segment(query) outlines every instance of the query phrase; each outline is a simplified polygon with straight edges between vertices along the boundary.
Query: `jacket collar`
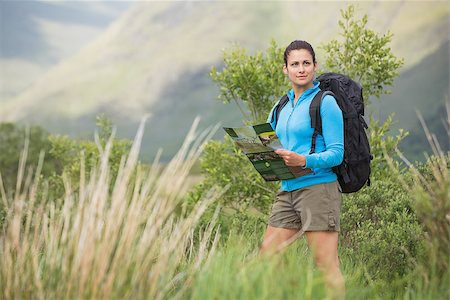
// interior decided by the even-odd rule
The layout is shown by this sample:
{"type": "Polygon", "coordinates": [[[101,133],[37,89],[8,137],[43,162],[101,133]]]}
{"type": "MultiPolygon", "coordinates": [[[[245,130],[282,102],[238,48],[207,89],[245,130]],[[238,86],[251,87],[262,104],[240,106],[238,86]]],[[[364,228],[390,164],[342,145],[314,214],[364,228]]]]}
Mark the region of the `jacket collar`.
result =
{"type": "MultiPolygon", "coordinates": [[[[319,88],[320,82],[318,81],[313,81],[314,86],[304,91],[300,98],[305,99],[305,97],[307,97],[311,94],[321,89],[319,88]]],[[[293,101],[295,96],[294,91],[293,89],[290,89],[287,94],[288,97],[290,101],[293,101]]]]}

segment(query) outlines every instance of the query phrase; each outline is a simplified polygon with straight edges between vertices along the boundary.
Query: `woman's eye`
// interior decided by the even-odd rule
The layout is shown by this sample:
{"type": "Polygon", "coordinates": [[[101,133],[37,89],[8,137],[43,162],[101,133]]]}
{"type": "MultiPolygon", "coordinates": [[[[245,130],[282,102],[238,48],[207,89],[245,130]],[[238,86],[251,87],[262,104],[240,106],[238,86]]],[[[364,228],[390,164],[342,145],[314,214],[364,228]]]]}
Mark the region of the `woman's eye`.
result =
{"type": "Polygon", "coordinates": [[[308,61],[306,61],[305,60],[304,65],[310,65],[310,62],[308,61]]]}

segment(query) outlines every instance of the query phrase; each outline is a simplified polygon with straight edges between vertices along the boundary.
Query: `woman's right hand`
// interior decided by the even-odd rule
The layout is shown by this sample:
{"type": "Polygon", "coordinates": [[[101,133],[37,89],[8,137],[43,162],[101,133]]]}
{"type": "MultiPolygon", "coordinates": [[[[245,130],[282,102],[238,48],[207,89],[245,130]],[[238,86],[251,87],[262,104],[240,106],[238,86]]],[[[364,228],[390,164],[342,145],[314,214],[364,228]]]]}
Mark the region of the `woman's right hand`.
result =
{"type": "Polygon", "coordinates": [[[306,164],[306,158],[305,156],[292,151],[283,149],[278,149],[280,150],[275,150],[275,154],[276,153],[281,157],[282,157],[284,161],[287,166],[299,166],[304,167],[306,164]]]}

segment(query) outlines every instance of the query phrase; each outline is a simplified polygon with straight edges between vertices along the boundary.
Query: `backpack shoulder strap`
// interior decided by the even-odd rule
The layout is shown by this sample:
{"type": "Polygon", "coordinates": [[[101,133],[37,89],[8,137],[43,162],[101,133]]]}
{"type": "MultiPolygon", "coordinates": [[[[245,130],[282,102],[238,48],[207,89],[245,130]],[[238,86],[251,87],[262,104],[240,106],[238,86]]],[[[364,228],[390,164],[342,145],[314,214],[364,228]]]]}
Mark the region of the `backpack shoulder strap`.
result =
{"type": "Polygon", "coordinates": [[[323,99],[326,95],[329,95],[334,96],[334,94],[330,91],[326,91],[320,90],[314,97],[310,105],[309,111],[311,122],[311,126],[314,130],[312,137],[311,147],[310,154],[314,153],[315,151],[316,143],[316,139],[318,134],[322,134],[322,121],[320,111],[321,104],[323,99]]]}
{"type": "Polygon", "coordinates": [[[273,110],[272,115],[271,123],[273,123],[275,120],[275,128],[278,121],[281,110],[282,110],[289,100],[289,99],[286,93],[285,95],[282,96],[273,110]]]}

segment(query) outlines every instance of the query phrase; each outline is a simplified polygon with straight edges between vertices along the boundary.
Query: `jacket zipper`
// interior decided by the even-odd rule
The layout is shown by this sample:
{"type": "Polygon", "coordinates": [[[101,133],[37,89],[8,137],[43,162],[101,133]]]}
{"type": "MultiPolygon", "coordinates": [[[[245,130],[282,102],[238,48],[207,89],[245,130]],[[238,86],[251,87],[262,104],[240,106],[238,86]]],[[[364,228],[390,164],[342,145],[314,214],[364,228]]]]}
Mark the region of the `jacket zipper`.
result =
{"type": "MultiPolygon", "coordinates": [[[[290,120],[294,110],[295,104],[294,106],[294,101],[292,101],[292,107],[288,117],[288,119],[286,123],[286,133],[288,144],[289,146],[290,142],[290,139],[288,127],[289,127],[290,120]]],[[[286,181],[288,189],[291,190],[291,185],[288,181],[287,183],[286,181]]],[[[298,99],[297,102],[299,101],[298,99]]]]}

